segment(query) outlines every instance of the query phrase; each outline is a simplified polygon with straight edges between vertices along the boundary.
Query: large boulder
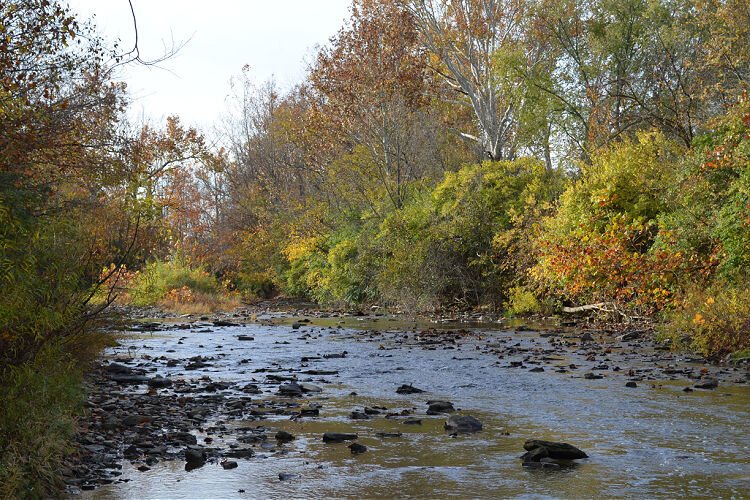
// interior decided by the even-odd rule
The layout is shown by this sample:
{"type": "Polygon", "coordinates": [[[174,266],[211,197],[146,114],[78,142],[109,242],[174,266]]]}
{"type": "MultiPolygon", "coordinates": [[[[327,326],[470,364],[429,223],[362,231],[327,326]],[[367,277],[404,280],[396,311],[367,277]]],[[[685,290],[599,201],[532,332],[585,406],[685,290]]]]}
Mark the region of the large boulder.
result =
{"type": "Polygon", "coordinates": [[[574,446],[567,443],[555,442],[541,440],[531,439],[524,442],[524,448],[527,452],[521,457],[524,462],[538,462],[545,458],[556,460],[573,460],[577,459],[588,458],[586,453],[574,446]]]}
{"type": "Polygon", "coordinates": [[[461,433],[472,433],[481,431],[483,427],[481,422],[473,416],[465,415],[453,415],[445,422],[444,426],[446,430],[461,433]]]}

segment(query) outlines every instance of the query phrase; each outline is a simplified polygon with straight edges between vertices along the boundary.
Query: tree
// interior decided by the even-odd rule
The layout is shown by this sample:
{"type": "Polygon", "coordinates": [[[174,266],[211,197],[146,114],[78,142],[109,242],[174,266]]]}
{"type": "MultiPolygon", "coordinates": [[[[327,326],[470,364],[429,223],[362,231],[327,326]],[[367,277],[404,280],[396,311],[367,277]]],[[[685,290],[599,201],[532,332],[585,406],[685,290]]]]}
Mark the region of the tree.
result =
{"type": "Polygon", "coordinates": [[[454,90],[467,99],[458,101],[470,105],[474,112],[479,130],[479,137],[463,132],[464,137],[477,141],[490,159],[510,159],[516,156],[516,146],[514,139],[517,128],[516,114],[520,105],[515,91],[522,81],[507,75],[500,79],[493,69],[493,58],[497,52],[515,48],[521,37],[521,24],[526,8],[524,0],[410,0],[407,4],[417,22],[424,43],[437,58],[434,68],[454,90]]]}

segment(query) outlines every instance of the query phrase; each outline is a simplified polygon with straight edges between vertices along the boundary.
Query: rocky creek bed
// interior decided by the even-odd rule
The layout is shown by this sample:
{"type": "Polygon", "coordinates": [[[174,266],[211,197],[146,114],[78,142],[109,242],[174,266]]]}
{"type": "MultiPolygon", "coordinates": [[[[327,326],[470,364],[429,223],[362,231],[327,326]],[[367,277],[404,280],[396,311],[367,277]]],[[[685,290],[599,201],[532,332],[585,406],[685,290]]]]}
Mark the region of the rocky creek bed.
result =
{"type": "Polygon", "coordinates": [[[400,317],[248,311],[220,317],[139,320],[118,335],[118,346],[107,351],[98,370],[89,377],[89,414],[79,427],[80,454],[71,459],[66,474],[69,494],[97,498],[357,497],[516,496],[528,497],[677,496],[745,497],[750,494],[750,375],[747,365],[715,366],[658,349],[638,330],[615,336],[568,327],[411,321],[400,317]],[[558,460],[529,439],[568,442],[585,451],[576,461],[558,460]]]}

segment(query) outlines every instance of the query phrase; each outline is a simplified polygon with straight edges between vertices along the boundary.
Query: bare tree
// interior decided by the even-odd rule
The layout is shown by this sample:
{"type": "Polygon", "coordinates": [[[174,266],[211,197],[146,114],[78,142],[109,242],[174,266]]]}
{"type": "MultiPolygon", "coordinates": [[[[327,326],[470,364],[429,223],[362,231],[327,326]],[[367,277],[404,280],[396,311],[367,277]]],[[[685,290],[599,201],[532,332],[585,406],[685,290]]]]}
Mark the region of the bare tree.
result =
{"type": "Polygon", "coordinates": [[[464,96],[460,101],[472,107],[477,121],[479,136],[463,132],[462,136],[480,143],[486,155],[491,159],[507,159],[515,156],[514,137],[516,125],[515,114],[518,108],[515,90],[520,83],[498,76],[493,70],[493,57],[497,51],[515,44],[521,37],[521,22],[525,4],[524,0],[407,0],[407,4],[415,19],[428,49],[438,57],[440,65],[434,68],[452,88],[464,96]]]}

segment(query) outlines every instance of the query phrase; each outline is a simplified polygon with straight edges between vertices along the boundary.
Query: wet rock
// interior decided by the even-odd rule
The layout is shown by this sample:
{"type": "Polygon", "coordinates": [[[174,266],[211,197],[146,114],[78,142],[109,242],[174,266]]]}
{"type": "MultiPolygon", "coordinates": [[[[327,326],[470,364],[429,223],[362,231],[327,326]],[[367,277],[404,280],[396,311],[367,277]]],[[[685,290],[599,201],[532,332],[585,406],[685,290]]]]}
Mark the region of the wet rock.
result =
{"type": "Polygon", "coordinates": [[[445,422],[444,427],[447,430],[462,433],[472,433],[480,431],[483,429],[482,423],[474,417],[469,415],[453,415],[445,422]]]}
{"type": "Polygon", "coordinates": [[[350,418],[354,420],[367,420],[371,418],[370,416],[365,413],[356,411],[354,411],[350,413],[350,418]]]}
{"type": "Polygon", "coordinates": [[[243,392],[247,394],[261,394],[262,392],[259,387],[255,384],[248,384],[239,389],[243,392]]]}
{"type": "Polygon", "coordinates": [[[112,362],[105,366],[105,371],[111,374],[129,374],[133,373],[133,369],[130,367],[114,362],[112,362]]]}
{"type": "Polygon", "coordinates": [[[238,341],[254,341],[254,337],[246,335],[240,335],[237,337],[238,341]]]}
{"type": "Polygon", "coordinates": [[[409,394],[424,393],[425,391],[421,389],[415,387],[410,384],[404,384],[397,388],[396,393],[401,394],[409,394]]]}
{"type": "Polygon", "coordinates": [[[234,323],[230,321],[224,320],[214,320],[212,325],[219,327],[225,327],[240,326],[236,323],[234,323]]]}
{"type": "Polygon", "coordinates": [[[336,443],[346,441],[354,440],[358,439],[358,434],[330,432],[332,433],[324,433],[322,440],[327,443],[336,443]]]}
{"type": "Polygon", "coordinates": [[[528,370],[531,372],[537,373],[539,372],[543,372],[545,371],[543,367],[535,367],[528,370]]]}
{"type": "Polygon", "coordinates": [[[352,454],[361,454],[367,451],[367,447],[358,443],[353,443],[348,446],[348,447],[351,451],[352,454]]]}
{"type": "Polygon", "coordinates": [[[337,353],[325,354],[324,353],[323,358],[328,359],[338,359],[345,358],[348,353],[349,352],[345,351],[341,353],[337,353]]]}
{"type": "Polygon", "coordinates": [[[278,476],[280,481],[285,481],[297,478],[298,476],[297,474],[291,473],[279,473],[278,476]]]}
{"type": "Polygon", "coordinates": [[[443,413],[451,413],[456,411],[451,402],[445,401],[428,401],[429,406],[427,412],[428,415],[435,415],[443,413]]]}
{"type": "Polygon", "coordinates": [[[399,432],[391,433],[393,432],[380,432],[376,433],[376,436],[382,438],[397,438],[402,437],[403,434],[399,432]]]}
{"type": "Polygon", "coordinates": [[[192,434],[188,432],[175,432],[167,435],[168,442],[181,444],[192,445],[197,445],[197,438],[192,434]]]}
{"type": "Polygon", "coordinates": [[[302,396],[303,392],[303,388],[298,384],[294,382],[290,382],[292,383],[283,384],[279,386],[278,392],[280,395],[292,397],[298,397],[302,396]]]}
{"type": "Polygon", "coordinates": [[[310,407],[308,408],[304,408],[300,410],[299,415],[299,416],[304,417],[315,417],[319,416],[319,409],[310,407]]]}
{"type": "Polygon", "coordinates": [[[584,379],[591,380],[603,379],[603,376],[599,374],[596,374],[592,372],[591,372],[584,374],[584,379]]]}
{"type": "Polygon", "coordinates": [[[637,383],[633,381],[628,381],[625,385],[625,387],[631,388],[635,388],[637,387],[637,383]]]}
{"type": "Polygon", "coordinates": [[[298,383],[299,387],[302,389],[303,393],[317,393],[322,392],[322,388],[318,386],[312,384],[306,383],[298,383]]]}
{"type": "Polygon", "coordinates": [[[148,386],[154,388],[163,388],[170,387],[173,383],[171,379],[158,376],[153,378],[148,381],[148,386]]]}
{"type": "Polygon", "coordinates": [[[403,421],[402,424],[407,425],[422,425],[422,420],[420,419],[410,418],[403,421]]]}
{"type": "Polygon", "coordinates": [[[292,322],[292,329],[296,330],[301,328],[302,326],[302,324],[298,322],[294,322],[293,324],[292,322]]]}
{"type": "Polygon", "coordinates": [[[138,385],[143,384],[147,384],[151,379],[145,375],[129,374],[121,374],[115,373],[110,375],[110,379],[117,383],[122,384],[134,384],[138,385]]]}
{"type": "Polygon", "coordinates": [[[151,470],[151,468],[145,465],[144,465],[137,467],[137,470],[141,472],[145,472],[151,470]]]}
{"type": "Polygon", "coordinates": [[[531,439],[524,442],[524,448],[528,452],[521,457],[524,462],[538,462],[543,458],[548,458],[558,460],[573,460],[577,459],[588,458],[588,455],[576,447],[567,443],[546,441],[542,440],[531,439]]]}
{"type": "Polygon", "coordinates": [[[186,449],[185,454],[186,466],[186,470],[188,470],[200,467],[205,464],[207,458],[207,454],[205,450],[201,448],[191,446],[186,449]]]}
{"type": "Polygon", "coordinates": [[[275,438],[278,442],[283,443],[290,442],[294,440],[295,436],[290,433],[286,431],[281,430],[276,433],[275,438]]]}
{"type": "Polygon", "coordinates": [[[238,467],[238,463],[235,461],[231,461],[227,460],[221,462],[221,466],[226,470],[228,470],[233,469],[238,467]]]}
{"type": "Polygon", "coordinates": [[[239,448],[230,451],[225,454],[227,458],[236,458],[245,459],[253,457],[255,453],[253,449],[249,448],[239,448]]]}
{"type": "Polygon", "coordinates": [[[697,384],[693,387],[700,389],[708,389],[712,390],[717,388],[719,384],[717,379],[706,379],[706,380],[699,384],[697,384]]]}

